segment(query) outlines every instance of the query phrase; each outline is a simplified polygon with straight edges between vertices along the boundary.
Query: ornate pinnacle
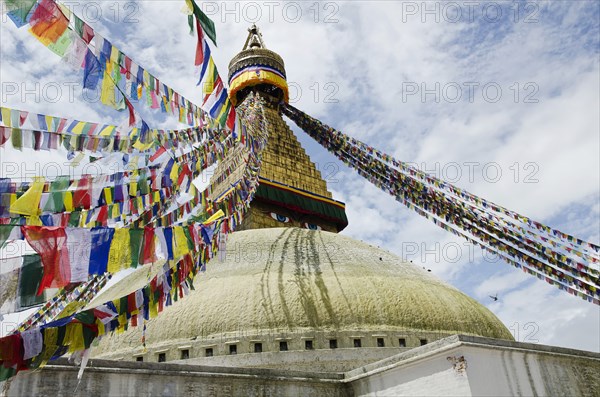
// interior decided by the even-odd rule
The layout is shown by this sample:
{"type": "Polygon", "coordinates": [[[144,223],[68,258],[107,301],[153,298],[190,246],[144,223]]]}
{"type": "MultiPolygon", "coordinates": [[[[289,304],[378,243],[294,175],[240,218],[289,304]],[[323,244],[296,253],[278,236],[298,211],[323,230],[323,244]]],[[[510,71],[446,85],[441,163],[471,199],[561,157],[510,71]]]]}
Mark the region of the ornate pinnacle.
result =
{"type": "Polygon", "coordinates": [[[258,27],[254,23],[248,30],[249,34],[242,50],[246,50],[250,48],[262,48],[267,49],[262,38],[262,34],[260,32],[258,27]]]}

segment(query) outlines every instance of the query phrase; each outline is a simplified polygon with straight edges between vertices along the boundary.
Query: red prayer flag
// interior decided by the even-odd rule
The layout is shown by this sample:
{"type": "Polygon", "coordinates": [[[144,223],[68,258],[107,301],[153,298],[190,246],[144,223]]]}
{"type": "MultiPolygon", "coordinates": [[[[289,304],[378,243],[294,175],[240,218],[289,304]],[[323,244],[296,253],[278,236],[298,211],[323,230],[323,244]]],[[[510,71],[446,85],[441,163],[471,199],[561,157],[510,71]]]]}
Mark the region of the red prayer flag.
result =
{"type": "Polygon", "coordinates": [[[70,265],[67,246],[67,236],[64,228],[56,227],[32,226],[21,226],[22,232],[30,246],[40,255],[43,267],[43,276],[38,289],[37,295],[40,295],[46,288],[55,287],[59,288],[67,285],[70,281],[70,265]]]}
{"type": "Polygon", "coordinates": [[[127,296],[127,312],[131,314],[132,312],[136,310],[136,306],[135,291],[127,296]]]}
{"type": "Polygon", "coordinates": [[[81,179],[78,182],[76,189],[73,194],[73,203],[75,208],[91,209],[92,191],[92,180],[91,175],[83,175],[81,179]]]}
{"type": "Polygon", "coordinates": [[[44,45],[48,45],[57,41],[67,29],[69,22],[55,2],[52,0],[41,0],[33,13],[29,22],[31,26],[30,32],[40,40],[44,45]]]}
{"type": "Polygon", "coordinates": [[[87,44],[89,44],[95,35],[93,28],[91,28],[88,24],[84,23],[83,26],[83,31],[81,37],[85,42],[87,44]]]}
{"type": "Polygon", "coordinates": [[[19,126],[22,127],[29,113],[30,112],[24,111],[20,111],[19,118],[19,126]]]}
{"type": "MultiPolygon", "coordinates": [[[[163,146],[162,146],[149,158],[150,162],[154,162],[157,159],[163,154],[166,153],[166,148],[163,146]]],[[[153,169],[150,170],[153,171],[155,174],[155,170],[153,169]]],[[[153,175],[154,177],[154,174],[153,175]]]]}
{"type": "Polygon", "coordinates": [[[6,368],[8,368],[16,366],[16,369],[24,369],[23,366],[23,347],[22,338],[20,332],[15,334],[6,336],[7,337],[0,338],[0,364],[6,368]]]}
{"type": "Polygon", "coordinates": [[[234,131],[236,116],[236,114],[235,107],[231,106],[227,120],[226,124],[230,131],[234,131]]]}
{"type": "Polygon", "coordinates": [[[199,20],[196,17],[197,33],[198,39],[197,43],[195,59],[195,66],[198,66],[203,64],[205,55],[203,49],[204,45],[203,44],[204,39],[203,36],[203,31],[200,24],[199,20]]]}
{"type": "Polygon", "coordinates": [[[9,127],[0,126],[0,146],[1,146],[10,139],[11,135],[12,129],[9,127]]]}
{"type": "Polygon", "coordinates": [[[144,227],[144,242],[142,258],[142,264],[147,264],[152,263],[157,261],[155,245],[154,238],[154,229],[151,227],[144,227]]]}
{"type": "Polygon", "coordinates": [[[108,216],[108,206],[106,205],[102,205],[104,206],[101,206],[98,214],[97,221],[98,222],[103,226],[107,224],[108,216]]]}
{"type": "Polygon", "coordinates": [[[133,105],[131,103],[127,98],[125,98],[125,102],[129,112],[129,126],[133,126],[135,123],[135,117],[133,105]]]}

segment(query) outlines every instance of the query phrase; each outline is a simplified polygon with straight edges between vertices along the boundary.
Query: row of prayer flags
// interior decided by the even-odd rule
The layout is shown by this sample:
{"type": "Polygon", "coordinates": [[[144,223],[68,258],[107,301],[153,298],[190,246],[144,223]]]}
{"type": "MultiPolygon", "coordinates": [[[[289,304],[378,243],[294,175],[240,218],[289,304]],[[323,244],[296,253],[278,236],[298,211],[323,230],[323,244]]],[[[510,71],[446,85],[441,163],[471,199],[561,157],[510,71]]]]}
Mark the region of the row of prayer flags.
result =
{"type": "MultiPolygon", "coordinates": [[[[533,271],[551,284],[574,290],[578,295],[591,302],[599,304],[600,285],[597,266],[597,254],[589,253],[590,263],[584,263],[556,252],[550,246],[542,247],[529,239],[524,239],[505,226],[498,218],[490,217],[486,206],[468,204],[451,195],[446,194],[443,189],[423,183],[411,173],[403,173],[380,160],[383,156],[372,155],[378,150],[364,145],[358,145],[355,140],[323,124],[289,105],[283,104],[281,110],[301,128],[347,165],[356,169],[359,174],[386,192],[390,193],[409,208],[433,221],[437,225],[453,232],[499,255],[509,263],[516,263],[533,271]]],[[[579,253],[586,247],[593,247],[593,244],[579,240],[579,253]]],[[[481,203],[483,199],[472,200],[481,203]]],[[[386,156],[390,160],[396,161],[390,156],[386,156]]]]}
{"type": "MultiPolygon", "coordinates": [[[[248,163],[244,163],[243,179],[237,184],[234,193],[226,196],[221,204],[225,218],[218,222],[219,213],[207,220],[210,224],[166,228],[120,229],[100,228],[82,232],[73,228],[74,238],[90,242],[89,251],[88,271],[101,272],[105,262],[107,270],[112,262],[116,266],[149,263],[163,256],[170,257],[172,251],[173,264],[151,279],[146,286],[118,299],[110,301],[91,309],[77,312],[66,317],[0,338],[0,381],[10,378],[19,371],[39,368],[52,359],[67,354],[89,349],[95,339],[112,331],[122,332],[129,326],[137,326],[140,322],[155,317],[164,307],[181,298],[191,289],[194,276],[205,269],[206,264],[218,251],[224,235],[233,231],[241,221],[241,215],[248,207],[257,186],[262,151],[266,144],[267,134],[261,101],[245,103],[242,116],[251,120],[247,132],[248,163]],[[99,255],[93,255],[91,251],[98,251],[99,255]]],[[[65,282],[55,279],[69,272],[71,276],[83,274],[85,260],[78,259],[61,272],[61,268],[65,266],[64,251],[71,248],[63,245],[69,240],[70,230],[63,228],[45,230],[39,227],[24,226],[7,231],[0,227],[0,234],[14,239],[20,234],[32,242],[41,251],[40,257],[44,265],[44,283],[65,282]],[[46,261],[51,262],[46,276],[46,261]]],[[[88,259],[87,248],[77,247],[76,251],[88,259]]]]}

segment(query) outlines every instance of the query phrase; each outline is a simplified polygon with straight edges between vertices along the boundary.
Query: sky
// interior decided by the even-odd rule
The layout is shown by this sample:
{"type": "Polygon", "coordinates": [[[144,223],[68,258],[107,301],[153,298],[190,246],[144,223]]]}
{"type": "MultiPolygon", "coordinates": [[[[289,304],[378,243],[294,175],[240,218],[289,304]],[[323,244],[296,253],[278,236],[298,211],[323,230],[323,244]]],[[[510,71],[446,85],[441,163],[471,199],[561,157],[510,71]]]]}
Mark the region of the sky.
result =
{"type": "MultiPolygon", "coordinates": [[[[218,2],[198,2],[216,26],[218,48],[211,48],[220,73],[225,79],[229,60],[242,49],[250,24],[258,24],[267,47],[279,53],[285,61],[292,105],[335,128],[471,192],[562,231],[598,244],[600,237],[600,3],[592,1],[523,2],[301,1],[218,2]]],[[[516,340],[600,352],[600,308],[555,288],[473,247],[412,212],[350,170],[289,122],[337,199],[345,202],[350,225],[342,233],[372,243],[426,268],[488,307],[512,332],[516,340]]],[[[183,1],[152,1],[130,2],[108,0],[100,2],[63,2],[101,34],[161,80],[196,103],[201,103],[194,67],[195,38],[189,34],[183,1]]],[[[128,115],[103,107],[81,89],[82,75],[34,39],[25,28],[18,29],[4,17],[0,26],[0,89],[2,106],[88,121],[121,124],[128,115]]],[[[14,153],[0,148],[1,176],[42,172],[50,160],[64,165],[65,158],[37,152],[14,153]]],[[[153,128],[182,128],[178,121],[138,106],[138,110],[153,128]]]]}

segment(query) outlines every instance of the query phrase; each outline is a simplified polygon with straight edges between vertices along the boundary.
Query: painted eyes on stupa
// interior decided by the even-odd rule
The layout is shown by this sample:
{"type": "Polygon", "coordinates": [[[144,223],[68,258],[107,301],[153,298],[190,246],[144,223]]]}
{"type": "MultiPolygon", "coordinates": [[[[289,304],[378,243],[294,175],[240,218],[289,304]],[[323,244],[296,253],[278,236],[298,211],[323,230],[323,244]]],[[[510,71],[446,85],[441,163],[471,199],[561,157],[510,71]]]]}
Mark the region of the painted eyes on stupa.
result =
{"type": "Polygon", "coordinates": [[[285,223],[289,223],[291,218],[272,212],[270,214],[272,218],[280,222],[285,223]]]}
{"type": "Polygon", "coordinates": [[[304,225],[304,227],[310,230],[322,230],[322,228],[318,225],[310,223],[305,222],[304,225]]]}

